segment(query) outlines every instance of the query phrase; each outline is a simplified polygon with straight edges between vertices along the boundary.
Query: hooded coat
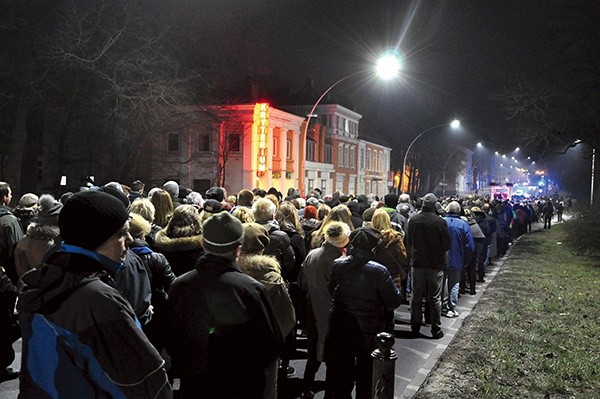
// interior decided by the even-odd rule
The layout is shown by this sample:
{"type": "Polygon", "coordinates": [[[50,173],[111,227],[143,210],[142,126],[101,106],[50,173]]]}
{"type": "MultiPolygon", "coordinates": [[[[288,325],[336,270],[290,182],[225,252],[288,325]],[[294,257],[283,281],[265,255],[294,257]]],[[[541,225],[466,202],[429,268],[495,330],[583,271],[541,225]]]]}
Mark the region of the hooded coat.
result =
{"type": "Polygon", "coordinates": [[[288,291],[287,285],[282,277],[279,264],[275,257],[257,254],[252,255],[243,255],[238,258],[237,263],[238,267],[246,274],[254,278],[265,286],[275,314],[278,320],[282,332],[284,336],[288,335],[296,324],[296,318],[294,308],[290,297],[288,291]]]}
{"type": "Polygon", "coordinates": [[[98,397],[125,398],[171,398],[171,389],[163,366],[165,362],[140,329],[131,306],[112,285],[112,278],[120,266],[99,254],[99,259],[93,259],[81,254],[55,252],[42,267],[30,271],[22,277],[23,286],[19,296],[18,307],[23,338],[20,390],[20,397],[64,397],[75,398],[98,397]]]}
{"type": "Polygon", "coordinates": [[[185,237],[169,237],[166,233],[165,229],[161,229],[156,235],[154,243],[154,249],[158,252],[164,254],[171,266],[173,272],[176,276],[180,276],[193,269],[198,259],[203,252],[200,235],[185,237]]]}

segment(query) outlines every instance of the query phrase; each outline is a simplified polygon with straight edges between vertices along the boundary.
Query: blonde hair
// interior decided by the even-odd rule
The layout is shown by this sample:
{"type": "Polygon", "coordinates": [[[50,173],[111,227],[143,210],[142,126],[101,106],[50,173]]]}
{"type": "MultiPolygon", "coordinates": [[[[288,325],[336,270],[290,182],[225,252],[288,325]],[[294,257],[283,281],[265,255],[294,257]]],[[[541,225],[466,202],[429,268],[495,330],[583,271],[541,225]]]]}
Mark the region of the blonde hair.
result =
{"type": "Polygon", "coordinates": [[[244,206],[239,206],[241,207],[238,207],[233,210],[232,215],[238,219],[243,223],[250,223],[255,221],[254,216],[254,215],[251,209],[244,206]]]}
{"type": "Polygon", "coordinates": [[[372,217],[371,223],[371,227],[376,230],[381,231],[388,229],[392,229],[391,221],[389,215],[386,210],[382,208],[377,208],[372,217]]]}
{"type": "Polygon", "coordinates": [[[173,214],[166,227],[166,235],[171,238],[196,236],[202,234],[202,223],[200,215],[197,208],[192,205],[181,205],[174,210],[173,214]]]}
{"type": "Polygon", "coordinates": [[[159,189],[154,192],[151,198],[151,201],[155,208],[155,219],[154,221],[156,225],[163,227],[167,226],[168,223],[174,212],[172,199],[169,193],[163,189],[159,189]]]}
{"type": "Polygon", "coordinates": [[[268,199],[273,202],[276,208],[276,210],[278,210],[280,205],[279,199],[273,194],[268,194],[264,197],[267,199],[268,199]]]}
{"type": "Polygon", "coordinates": [[[155,207],[153,203],[149,199],[145,198],[136,198],[131,205],[131,212],[141,215],[144,219],[150,223],[154,223],[155,213],[155,207]]]}
{"type": "Polygon", "coordinates": [[[286,224],[292,225],[298,234],[304,237],[304,231],[300,222],[297,209],[292,202],[288,201],[283,201],[280,205],[279,209],[276,214],[276,219],[281,227],[282,227],[286,224]]]}
{"type": "Polygon", "coordinates": [[[133,212],[129,215],[131,216],[130,223],[130,227],[129,231],[133,238],[137,238],[142,239],[149,234],[151,230],[151,226],[149,222],[141,215],[133,212]]]}
{"type": "Polygon", "coordinates": [[[254,217],[257,222],[266,222],[272,220],[275,214],[277,209],[275,203],[271,200],[267,198],[259,198],[255,200],[252,206],[254,217]]]}

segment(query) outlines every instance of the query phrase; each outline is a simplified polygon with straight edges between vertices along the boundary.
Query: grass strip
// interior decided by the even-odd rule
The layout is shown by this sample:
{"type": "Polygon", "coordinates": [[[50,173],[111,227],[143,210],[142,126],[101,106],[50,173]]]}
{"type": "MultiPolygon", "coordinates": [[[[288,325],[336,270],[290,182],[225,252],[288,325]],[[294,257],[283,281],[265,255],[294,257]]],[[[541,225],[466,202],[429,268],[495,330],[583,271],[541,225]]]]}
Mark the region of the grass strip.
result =
{"type": "Polygon", "coordinates": [[[574,245],[565,243],[568,226],[564,223],[547,230],[540,230],[524,236],[515,244],[510,255],[459,332],[433,372],[418,392],[415,398],[600,398],[600,259],[591,255],[578,255],[574,245]]]}

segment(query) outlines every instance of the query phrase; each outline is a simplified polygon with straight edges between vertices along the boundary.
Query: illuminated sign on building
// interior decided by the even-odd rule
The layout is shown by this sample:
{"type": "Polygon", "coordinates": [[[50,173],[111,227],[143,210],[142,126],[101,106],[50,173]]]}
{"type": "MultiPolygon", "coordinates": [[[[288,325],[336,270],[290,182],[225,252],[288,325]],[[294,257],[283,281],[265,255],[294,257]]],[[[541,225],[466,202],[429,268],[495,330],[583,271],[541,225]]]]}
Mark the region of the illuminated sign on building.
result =
{"type": "Polygon", "coordinates": [[[267,167],[267,145],[268,113],[269,105],[266,103],[257,103],[255,106],[253,124],[257,136],[258,148],[258,154],[257,175],[259,178],[265,175],[267,167]]]}

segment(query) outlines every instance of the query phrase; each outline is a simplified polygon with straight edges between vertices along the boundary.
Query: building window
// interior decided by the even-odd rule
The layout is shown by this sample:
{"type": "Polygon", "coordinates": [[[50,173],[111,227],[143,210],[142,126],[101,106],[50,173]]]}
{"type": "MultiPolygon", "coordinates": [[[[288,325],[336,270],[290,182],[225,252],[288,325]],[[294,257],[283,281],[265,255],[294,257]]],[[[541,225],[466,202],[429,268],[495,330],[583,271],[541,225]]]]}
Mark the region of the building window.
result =
{"type": "Polygon", "coordinates": [[[343,166],[343,145],[341,144],[339,144],[338,149],[338,166],[343,166]]]}
{"type": "Polygon", "coordinates": [[[273,158],[279,158],[279,142],[278,138],[274,137],[273,138],[272,146],[273,148],[273,154],[272,152],[273,158]]]}
{"type": "Polygon", "coordinates": [[[349,163],[351,168],[355,168],[355,148],[353,147],[350,148],[349,159],[349,163]]]}
{"type": "Polygon", "coordinates": [[[372,153],[371,170],[376,170],[377,166],[376,161],[377,163],[377,151],[375,150],[373,150],[372,153]]]}
{"type": "Polygon", "coordinates": [[[372,150],[368,149],[366,151],[366,169],[369,170],[371,169],[371,151],[372,150]]]}
{"type": "Polygon", "coordinates": [[[359,167],[362,169],[366,168],[365,167],[365,149],[361,147],[360,152],[359,167]]]}
{"type": "Polygon", "coordinates": [[[205,152],[210,150],[210,135],[207,133],[200,133],[198,137],[198,150],[201,152],[205,152]]]}
{"type": "Polygon", "coordinates": [[[286,159],[291,159],[292,155],[292,141],[290,140],[286,140],[286,159]]]}
{"type": "Polygon", "coordinates": [[[241,148],[241,136],[239,132],[230,132],[227,136],[226,141],[227,139],[227,148],[228,152],[239,152],[241,148]]]}
{"type": "Polygon", "coordinates": [[[349,163],[349,149],[350,148],[346,147],[344,149],[344,167],[348,168],[350,166],[349,163]]]}
{"type": "Polygon", "coordinates": [[[350,133],[350,121],[348,119],[344,119],[344,130],[346,133],[350,133]]]}
{"type": "Polygon", "coordinates": [[[309,161],[315,161],[315,142],[311,140],[307,140],[306,145],[306,160],[309,161]]]}
{"type": "Polygon", "coordinates": [[[308,179],[307,181],[308,189],[309,191],[313,189],[314,187],[314,179],[308,179]]]}
{"type": "Polygon", "coordinates": [[[193,190],[197,192],[202,193],[206,192],[208,189],[212,187],[211,180],[207,179],[194,179],[193,182],[193,190]]]}
{"type": "Polygon", "coordinates": [[[332,164],[333,160],[332,159],[332,151],[333,153],[332,145],[330,144],[325,144],[325,148],[324,161],[325,163],[332,164]]]}
{"type": "Polygon", "coordinates": [[[179,150],[179,134],[177,133],[170,133],[168,136],[168,151],[171,152],[178,152],[179,150]]]}
{"type": "Polygon", "coordinates": [[[323,193],[325,193],[327,188],[327,181],[326,179],[322,179],[321,182],[321,187],[320,187],[323,193]]]}

